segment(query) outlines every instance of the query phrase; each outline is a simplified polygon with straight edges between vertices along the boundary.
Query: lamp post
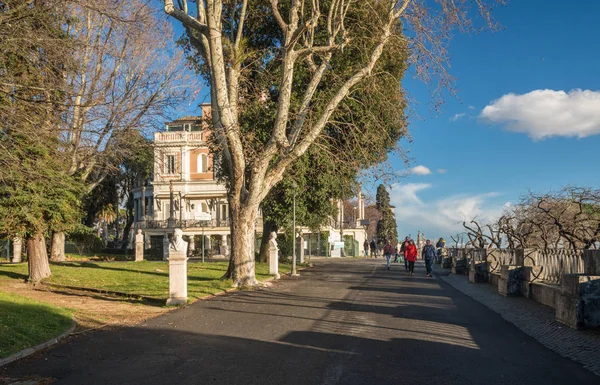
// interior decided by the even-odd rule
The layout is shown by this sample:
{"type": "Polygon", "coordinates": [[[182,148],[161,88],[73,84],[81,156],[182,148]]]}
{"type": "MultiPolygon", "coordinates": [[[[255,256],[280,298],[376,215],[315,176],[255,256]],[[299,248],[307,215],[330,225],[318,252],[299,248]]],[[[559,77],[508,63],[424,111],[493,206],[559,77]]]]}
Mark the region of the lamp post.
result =
{"type": "Polygon", "coordinates": [[[294,181],[291,186],[293,190],[293,248],[292,263],[292,267],[291,276],[298,276],[296,268],[296,199],[296,190],[298,186],[294,181]]]}

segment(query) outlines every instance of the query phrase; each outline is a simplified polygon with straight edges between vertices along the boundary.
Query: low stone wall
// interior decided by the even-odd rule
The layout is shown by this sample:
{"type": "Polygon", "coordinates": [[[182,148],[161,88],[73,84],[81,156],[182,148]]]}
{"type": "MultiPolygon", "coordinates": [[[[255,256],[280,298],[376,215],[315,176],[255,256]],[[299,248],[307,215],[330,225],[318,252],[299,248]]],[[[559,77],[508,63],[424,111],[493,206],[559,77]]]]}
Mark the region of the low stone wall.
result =
{"type": "Polygon", "coordinates": [[[493,285],[497,287],[499,279],[500,279],[500,274],[498,273],[490,273],[489,276],[489,280],[488,282],[493,285]]]}
{"type": "Polygon", "coordinates": [[[541,304],[554,308],[556,307],[556,298],[560,291],[560,287],[557,285],[546,284],[537,282],[527,283],[523,285],[526,290],[523,294],[528,298],[530,298],[541,304]]]}

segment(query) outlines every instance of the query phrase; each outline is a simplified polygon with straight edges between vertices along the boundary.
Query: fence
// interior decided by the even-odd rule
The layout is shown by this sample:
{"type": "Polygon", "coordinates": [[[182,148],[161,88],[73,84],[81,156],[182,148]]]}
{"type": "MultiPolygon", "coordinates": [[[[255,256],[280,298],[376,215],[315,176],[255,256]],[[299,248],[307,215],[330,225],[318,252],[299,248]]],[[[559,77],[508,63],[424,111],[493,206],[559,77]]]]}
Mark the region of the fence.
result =
{"type": "MultiPolygon", "coordinates": [[[[524,265],[541,267],[538,269],[534,269],[535,280],[553,284],[560,284],[562,276],[562,274],[571,274],[584,273],[584,269],[583,250],[560,249],[536,250],[524,249],[522,260],[524,265]]],[[[489,273],[499,273],[501,265],[513,265],[517,263],[516,256],[517,251],[510,249],[483,249],[467,248],[463,249],[455,248],[450,248],[447,255],[461,259],[467,259],[467,264],[471,258],[477,261],[487,261],[487,268],[489,273]]]]}
{"type": "Polygon", "coordinates": [[[583,250],[579,250],[575,251],[571,249],[550,249],[546,250],[533,251],[528,257],[532,259],[535,266],[541,266],[541,270],[537,278],[542,281],[555,284],[559,284],[563,274],[571,274],[584,273],[584,269],[583,250]]]}

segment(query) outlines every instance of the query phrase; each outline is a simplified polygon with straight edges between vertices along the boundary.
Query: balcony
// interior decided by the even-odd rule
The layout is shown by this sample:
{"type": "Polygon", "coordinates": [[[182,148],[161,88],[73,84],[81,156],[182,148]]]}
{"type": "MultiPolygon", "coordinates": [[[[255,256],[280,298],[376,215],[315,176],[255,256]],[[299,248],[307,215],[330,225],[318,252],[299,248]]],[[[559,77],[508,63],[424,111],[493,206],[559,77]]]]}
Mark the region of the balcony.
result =
{"type": "Polygon", "coordinates": [[[176,132],[160,132],[154,133],[154,141],[157,142],[202,142],[202,132],[175,131],[176,132]]]}
{"type": "MultiPolygon", "coordinates": [[[[189,219],[183,220],[175,219],[175,228],[187,229],[188,228],[208,228],[229,227],[230,223],[229,219],[223,219],[201,220],[189,219]]],[[[141,229],[168,229],[168,220],[148,220],[146,221],[141,221],[137,222],[137,227],[141,229]]]]}

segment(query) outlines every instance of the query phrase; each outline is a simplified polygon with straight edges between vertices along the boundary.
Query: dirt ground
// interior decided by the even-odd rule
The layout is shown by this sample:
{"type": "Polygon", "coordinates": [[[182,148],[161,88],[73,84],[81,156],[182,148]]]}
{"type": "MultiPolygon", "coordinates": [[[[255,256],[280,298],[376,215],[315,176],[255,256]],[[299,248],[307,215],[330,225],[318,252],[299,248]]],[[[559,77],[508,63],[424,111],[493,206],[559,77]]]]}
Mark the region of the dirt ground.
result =
{"type": "Polygon", "coordinates": [[[25,283],[10,281],[3,281],[1,290],[20,295],[36,300],[72,310],[77,324],[74,333],[80,333],[92,329],[119,326],[131,326],[167,312],[171,309],[154,304],[148,304],[134,298],[126,298],[96,293],[53,289],[43,286],[34,287],[25,283]]]}

